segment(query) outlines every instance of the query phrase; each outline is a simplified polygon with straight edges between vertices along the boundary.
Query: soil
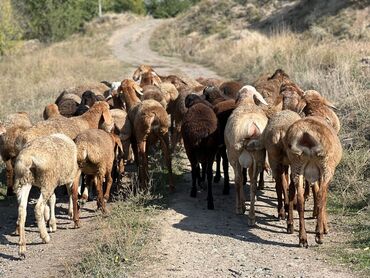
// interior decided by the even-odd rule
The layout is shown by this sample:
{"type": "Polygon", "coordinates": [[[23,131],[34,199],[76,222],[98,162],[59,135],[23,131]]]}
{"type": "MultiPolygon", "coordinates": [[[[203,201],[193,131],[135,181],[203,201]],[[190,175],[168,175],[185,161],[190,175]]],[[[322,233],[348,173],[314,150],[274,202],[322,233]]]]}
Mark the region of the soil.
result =
{"type": "MultiPolygon", "coordinates": [[[[131,274],[132,277],[337,277],[355,277],[355,274],[341,266],[330,264],[329,259],[316,250],[321,248],[315,243],[314,236],[315,219],[306,219],[310,247],[306,249],[298,247],[297,231],[291,235],[286,233],[286,221],[277,220],[276,201],[274,185],[270,178],[266,177],[266,188],[258,193],[257,210],[257,226],[252,228],[247,225],[247,215],[235,215],[234,210],[234,202],[233,173],[231,173],[231,195],[222,195],[222,181],[214,186],[215,211],[206,210],[206,195],[205,191],[199,191],[197,198],[190,198],[190,165],[187,165],[186,170],[175,192],[169,196],[169,207],[152,220],[158,223],[159,235],[158,243],[151,245],[150,255],[136,273],[131,274]]],[[[13,235],[17,214],[16,199],[0,203],[0,277],[59,277],[65,275],[65,265],[80,259],[88,249],[88,245],[94,238],[92,231],[96,222],[96,202],[89,202],[82,212],[82,228],[75,230],[67,215],[67,206],[65,198],[57,200],[57,212],[58,230],[51,235],[50,244],[42,244],[33,215],[33,205],[30,204],[26,226],[27,258],[21,262],[18,258],[17,251],[18,237],[13,235]]],[[[160,56],[149,48],[149,40],[151,33],[164,21],[147,18],[117,31],[113,34],[109,43],[115,56],[131,66],[128,71],[132,73],[137,65],[146,63],[153,65],[159,74],[180,73],[195,77],[199,76],[218,77],[216,73],[204,67],[184,62],[178,58],[160,56]]],[[[334,228],[324,239],[326,243],[334,244],[343,240],[343,235],[337,234],[334,228]]],[[[306,215],[310,216],[313,211],[307,210],[306,215]]],[[[295,219],[296,229],[299,222],[295,219]]]]}

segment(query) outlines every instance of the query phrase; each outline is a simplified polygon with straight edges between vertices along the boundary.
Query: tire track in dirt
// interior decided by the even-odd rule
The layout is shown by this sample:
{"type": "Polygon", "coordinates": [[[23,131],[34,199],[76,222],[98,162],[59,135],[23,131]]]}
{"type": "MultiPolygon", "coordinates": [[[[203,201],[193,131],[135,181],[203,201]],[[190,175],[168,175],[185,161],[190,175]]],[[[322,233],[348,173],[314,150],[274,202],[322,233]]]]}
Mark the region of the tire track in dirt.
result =
{"type": "MultiPolygon", "coordinates": [[[[343,267],[330,264],[328,258],[316,251],[319,247],[314,240],[315,220],[306,218],[308,237],[310,248],[304,249],[298,247],[298,220],[295,214],[295,224],[296,230],[294,234],[286,234],[286,221],[277,220],[277,209],[275,188],[271,178],[267,178],[265,189],[258,192],[256,209],[257,221],[257,227],[247,227],[247,215],[240,216],[234,213],[235,191],[232,185],[230,197],[222,195],[222,184],[214,184],[215,211],[206,210],[206,192],[200,190],[196,199],[189,197],[191,181],[190,166],[186,161],[187,166],[181,183],[176,185],[178,190],[170,196],[170,202],[169,209],[160,214],[155,220],[159,227],[160,235],[157,243],[153,243],[152,257],[145,264],[133,277],[337,277],[354,277],[355,275],[343,267]]],[[[149,41],[152,32],[162,24],[164,20],[146,19],[122,29],[114,33],[110,42],[113,54],[119,59],[131,65],[132,69],[141,64],[151,64],[157,69],[159,74],[165,74],[181,72],[192,77],[204,76],[217,77],[216,73],[199,65],[186,63],[177,58],[161,56],[157,53],[150,50],[149,41]]],[[[334,244],[344,237],[332,231],[324,239],[326,244],[334,244]]],[[[312,215],[312,204],[308,202],[306,214],[307,218],[312,215]]],[[[230,178],[232,184],[234,176],[232,172],[230,178]]]]}

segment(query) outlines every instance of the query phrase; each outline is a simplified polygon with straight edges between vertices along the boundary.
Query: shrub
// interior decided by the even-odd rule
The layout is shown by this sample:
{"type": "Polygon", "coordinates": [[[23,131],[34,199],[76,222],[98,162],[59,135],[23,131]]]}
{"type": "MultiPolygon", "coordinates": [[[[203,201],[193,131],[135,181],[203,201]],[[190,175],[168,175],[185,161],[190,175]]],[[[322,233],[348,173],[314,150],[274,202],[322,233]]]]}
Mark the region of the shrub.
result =
{"type": "Polygon", "coordinates": [[[13,46],[14,42],[21,37],[21,31],[17,23],[14,19],[14,14],[12,5],[10,0],[2,0],[0,3],[0,55],[2,55],[13,46]]]}

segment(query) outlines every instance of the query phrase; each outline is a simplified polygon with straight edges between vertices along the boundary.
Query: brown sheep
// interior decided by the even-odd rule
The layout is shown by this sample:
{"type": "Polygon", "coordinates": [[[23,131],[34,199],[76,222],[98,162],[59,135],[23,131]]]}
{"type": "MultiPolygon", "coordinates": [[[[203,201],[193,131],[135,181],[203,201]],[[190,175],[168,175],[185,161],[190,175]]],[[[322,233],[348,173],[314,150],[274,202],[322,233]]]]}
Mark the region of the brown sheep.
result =
{"type": "Polygon", "coordinates": [[[25,144],[30,141],[38,137],[49,135],[55,133],[62,133],[73,139],[81,132],[87,129],[94,128],[98,128],[102,123],[106,123],[109,128],[113,128],[113,121],[111,115],[109,111],[109,105],[105,102],[96,102],[91,109],[84,114],[83,115],[71,118],[59,119],[43,121],[39,122],[21,134],[16,140],[16,147],[19,152],[25,144]]]}
{"type": "Polygon", "coordinates": [[[43,112],[43,119],[45,120],[52,119],[56,119],[65,118],[60,113],[57,105],[53,103],[54,104],[48,104],[45,108],[43,112]]]}
{"type": "Polygon", "coordinates": [[[284,139],[284,144],[291,166],[291,182],[289,188],[289,207],[287,227],[288,233],[293,233],[294,229],[293,224],[293,206],[295,195],[297,193],[297,205],[299,216],[299,245],[303,247],[308,247],[307,237],[304,220],[304,180],[306,179],[309,183],[314,184],[314,196],[316,196],[318,214],[317,216],[316,235],[315,239],[318,244],[322,243],[323,234],[328,232],[326,209],[326,203],[328,186],[333,177],[336,166],[339,164],[342,154],[342,148],[338,137],[335,130],[322,117],[309,116],[293,123],[289,128],[284,139]]]}
{"type": "MultiPolygon", "coordinates": [[[[106,207],[105,203],[109,199],[112,182],[112,177],[111,175],[115,157],[115,150],[117,146],[123,152],[123,148],[120,139],[117,135],[97,129],[90,129],[82,132],[74,139],[77,147],[77,161],[79,168],[76,179],[78,181],[81,172],[94,180],[97,193],[97,206],[106,214],[106,207]],[[103,179],[105,179],[106,185],[106,190],[103,195],[103,179]]],[[[76,211],[77,207],[77,183],[75,183],[72,190],[73,194],[74,217],[75,227],[79,227],[79,212],[76,211]]],[[[123,171],[122,167],[119,171],[123,171]]]]}
{"type": "Polygon", "coordinates": [[[147,191],[149,178],[147,155],[147,141],[150,137],[154,137],[160,140],[163,152],[167,165],[169,173],[169,181],[170,189],[173,190],[174,188],[172,173],[171,158],[169,148],[168,125],[168,115],[164,108],[156,101],[152,99],[141,101],[135,93],[142,94],[142,88],[139,86],[132,80],[125,79],[123,80],[119,89],[119,93],[126,105],[128,113],[128,120],[125,124],[131,127],[123,129],[128,133],[123,137],[130,139],[139,168],[139,178],[140,186],[147,191]]]}
{"type": "Polygon", "coordinates": [[[13,168],[14,160],[18,153],[15,145],[16,139],[19,135],[32,126],[32,124],[27,113],[23,112],[8,115],[4,121],[4,123],[0,123],[0,153],[1,157],[5,163],[6,167],[7,196],[11,196],[14,195],[13,186],[14,173],[13,168]]]}
{"type": "Polygon", "coordinates": [[[222,95],[225,99],[233,99],[235,100],[237,98],[239,90],[244,86],[239,82],[235,81],[225,81],[227,82],[223,82],[219,87],[220,90],[222,95]]]}
{"type": "Polygon", "coordinates": [[[185,148],[188,158],[191,164],[192,182],[192,188],[190,196],[195,198],[197,193],[196,182],[200,183],[200,173],[199,162],[202,166],[202,169],[206,169],[208,189],[207,205],[208,209],[214,209],[212,189],[212,167],[215,155],[218,149],[220,138],[216,114],[214,113],[213,108],[209,103],[196,94],[190,94],[185,99],[185,104],[188,110],[184,117],[181,130],[185,148]]]}

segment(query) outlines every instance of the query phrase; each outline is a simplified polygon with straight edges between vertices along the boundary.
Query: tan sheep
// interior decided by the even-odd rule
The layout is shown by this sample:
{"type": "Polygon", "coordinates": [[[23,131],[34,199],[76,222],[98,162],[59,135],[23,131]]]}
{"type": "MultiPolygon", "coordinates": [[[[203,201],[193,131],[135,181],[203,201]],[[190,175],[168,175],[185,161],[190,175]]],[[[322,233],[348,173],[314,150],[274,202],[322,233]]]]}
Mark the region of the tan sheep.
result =
{"type": "Polygon", "coordinates": [[[153,137],[160,140],[163,152],[167,165],[169,173],[169,181],[170,189],[173,190],[174,188],[172,173],[171,158],[169,148],[168,125],[168,115],[163,107],[156,100],[145,100],[141,102],[136,93],[141,94],[142,89],[132,80],[126,79],[122,81],[120,89],[120,95],[126,104],[128,115],[128,121],[125,123],[130,127],[123,128],[127,132],[124,137],[126,141],[130,140],[134,150],[135,158],[138,163],[139,169],[139,178],[140,186],[144,189],[148,188],[149,177],[147,155],[147,140],[153,137]]]}
{"type": "Polygon", "coordinates": [[[11,114],[5,118],[4,123],[0,123],[0,153],[1,157],[5,163],[6,167],[7,196],[11,196],[14,195],[13,186],[14,173],[13,170],[14,159],[15,159],[18,153],[15,145],[16,139],[19,135],[32,126],[32,124],[27,113],[23,112],[11,114]]]}
{"type": "Polygon", "coordinates": [[[261,107],[257,106],[255,102],[260,102],[267,105],[267,103],[254,87],[247,85],[242,88],[239,92],[239,96],[237,100],[237,106],[229,117],[225,128],[224,137],[229,161],[234,170],[235,175],[236,197],[236,214],[243,214],[245,211],[245,199],[243,189],[243,177],[242,172],[243,168],[249,169],[250,181],[250,198],[249,225],[255,225],[255,203],[257,187],[257,176],[263,169],[265,162],[265,151],[262,145],[258,140],[267,124],[267,118],[261,107]]]}
{"type": "Polygon", "coordinates": [[[39,122],[24,132],[17,138],[16,142],[16,146],[19,152],[25,144],[30,141],[36,138],[43,136],[49,135],[55,133],[62,133],[73,139],[81,132],[87,129],[94,128],[98,128],[104,121],[110,129],[113,127],[113,121],[111,115],[109,111],[109,105],[105,102],[96,102],[90,110],[83,115],[71,118],[59,119],[54,120],[50,121],[43,121],[39,122]]]}
{"type": "Polygon", "coordinates": [[[58,106],[55,104],[48,104],[45,108],[43,112],[43,118],[44,120],[53,119],[57,119],[64,118],[64,116],[60,114],[60,112],[58,106]]]}
{"type": "Polygon", "coordinates": [[[275,180],[275,185],[278,202],[278,219],[285,219],[285,205],[288,206],[288,193],[289,177],[288,173],[289,167],[289,160],[286,153],[283,142],[288,128],[295,122],[302,118],[296,113],[289,110],[284,110],[277,113],[271,117],[263,133],[262,138],[264,145],[268,155],[268,158],[272,174],[275,180]]]}
{"type": "Polygon", "coordinates": [[[35,207],[35,215],[42,240],[45,244],[50,241],[50,237],[47,232],[44,217],[45,207],[48,200],[50,205],[50,231],[54,232],[56,230],[55,207],[56,200],[54,191],[57,186],[66,185],[70,187],[74,180],[78,169],[77,162],[77,149],[75,143],[69,138],[62,134],[53,134],[53,135],[37,138],[26,145],[19,154],[16,159],[15,166],[15,181],[14,188],[16,192],[18,200],[18,211],[17,230],[19,233],[19,256],[25,257],[26,246],[25,231],[26,211],[29,192],[32,186],[40,188],[41,193],[39,198],[35,207]]]}
{"type": "MultiPolygon", "coordinates": [[[[77,159],[79,170],[76,179],[79,179],[81,172],[94,180],[97,193],[97,202],[98,208],[102,209],[103,213],[106,213],[106,207],[105,202],[109,199],[112,182],[112,178],[111,174],[115,156],[116,146],[122,152],[123,150],[120,138],[116,135],[112,133],[108,133],[102,130],[96,129],[90,129],[80,133],[75,139],[75,141],[77,148],[77,159]],[[104,178],[106,183],[106,191],[103,196],[103,182],[104,178]]],[[[73,194],[74,217],[75,227],[79,227],[79,212],[76,213],[77,203],[77,192],[78,188],[74,185],[72,190],[73,194]]]]}
{"type": "Polygon", "coordinates": [[[339,164],[342,154],[342,148],[338,137],[335,130],[331,127],[325,119],[321,117],[309,116],[293,123],[289,128],[284,139],[284,144],[291,166],[291,173],[292,181],[289,187],[289,207],[287,229],[289,233],[293,233],[294,229],[293,224],[293,204],[296,192],[297,194],[297,205],[299,216],[299,245],[303,247],[308,247],[307,237],[304,219],[304,180],[307,180],[310,184],[314,184],[314,196],[316,196],[317,209],[316,242],[321,245],[323,234],[328,232],[327,216],[326,211],[327,192],[329,184],[333,177],[336,166],[339,164]]]}

